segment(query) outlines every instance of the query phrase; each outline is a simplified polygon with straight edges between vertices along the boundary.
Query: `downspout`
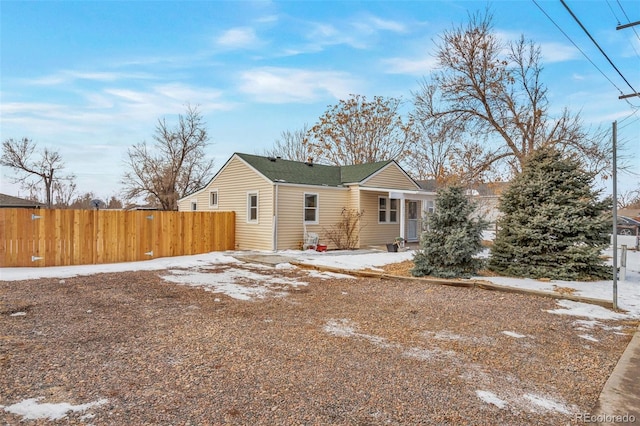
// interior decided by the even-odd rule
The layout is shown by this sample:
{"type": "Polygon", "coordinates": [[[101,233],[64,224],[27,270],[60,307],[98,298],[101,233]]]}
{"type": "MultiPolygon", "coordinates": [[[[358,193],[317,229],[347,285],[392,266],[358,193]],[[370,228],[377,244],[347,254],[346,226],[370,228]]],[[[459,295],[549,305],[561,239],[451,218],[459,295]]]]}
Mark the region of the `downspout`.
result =
{"type": "Polygon", "coordinates": [[[274,201],[273,222],[272,227],[273,225],[273,251],[276,252],[278,245],[278,238],[277,240],[278,232],[278,183],[274,183],[274,195],[273,193],[274,201]]]}

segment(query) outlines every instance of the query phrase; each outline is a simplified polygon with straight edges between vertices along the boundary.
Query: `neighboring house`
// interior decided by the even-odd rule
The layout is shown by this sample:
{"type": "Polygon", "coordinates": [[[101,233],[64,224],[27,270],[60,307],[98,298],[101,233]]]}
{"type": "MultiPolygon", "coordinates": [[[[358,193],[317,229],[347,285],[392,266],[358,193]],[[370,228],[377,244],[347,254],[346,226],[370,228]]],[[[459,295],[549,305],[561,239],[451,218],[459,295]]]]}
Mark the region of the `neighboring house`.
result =
{"type": "Polygon", "coordinates": [[[393,242],[396,237],[401,237],[409,241],[418,241],[421,228],[421,216],[428,202],[433,203],[435,193],[425,191],[393,160],[359,165],[335,166],[285,160],[278,158],[235,153],[205,187],[179,200],[178,211],[236,211],[236,249],[279,250],[300,248],[307,232],[319,234],[321,244],[334,248],[326,237],[326,231],[331,229],[341,221],[343,208],[364,211],[359,238],[359,247],[382,245],[393,242]]]}
{"type": "MultiPolygon", "coordinates": [[[[467,194],[470,195],[471,200],[476,203],[477,208],[474,216],[481,216],[493,226],[501,214],[498,207],[501,194],[506,188],[509,182],[492,182],[490,183],[482,183],[475,185],[472,189],[467,190],[467,194]]],[[[435,180],[422,180],[417,181],[421,188],[427,191],[433,192],[437,192],[437,184],[435,180]]]]}
{"type": "Polygon", "coordinates": [[[36,201],[28,200],[12,196],[5,194],[0,194],[0,208],[26,208],[33,209],[44,208],[47,206],[44,204],[36,201]]]}

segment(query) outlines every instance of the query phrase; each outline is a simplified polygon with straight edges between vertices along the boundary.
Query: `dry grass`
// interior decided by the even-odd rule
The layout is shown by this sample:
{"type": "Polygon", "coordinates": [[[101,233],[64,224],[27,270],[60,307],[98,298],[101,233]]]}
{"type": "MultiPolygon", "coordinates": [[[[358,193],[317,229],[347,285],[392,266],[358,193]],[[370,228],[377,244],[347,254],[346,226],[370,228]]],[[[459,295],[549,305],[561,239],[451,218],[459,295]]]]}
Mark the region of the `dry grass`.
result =
{"type": "MultiPolygon", "coordinates": [[[[84,413],[69,413],[63,424],[131,425],[415,424],[506,425],[571,424],[574,412],[589,412],[630,337],[603,327],[620,325],[627,333],[633,325],[611,321],[586,331],[578,328],[573,317],[548,313],[558,305],[550,299],[389,279],[339,279],[317,276],[301,269],[287,270],[256,267],[252,272],[307,282],[307,286],[283,287],[281,295],[246,301],[162,280],[167,271],[104,274],[64,279],[47,279],[19,282],[0,282],[0,405],[9,406],[29,398],[43,398],[40,402],[82,404],[105,398],[107,402],[84,413]],[[505,403],[503,409],[480,398],[478,392],[490,392],[505,403]],[[549,409],[531,401],[551,401],[561,408],[549,409]]],[[[1,424],[19,424],[22,417],[0,410],[1,424]]],[[[405,262],[387,267],[395,272],[410,266],[405,262]]],[[[199,274],[217,274],[219,269],[199,270],[199,274]]],[[[28,424],[52,424],[46,419],[28,424]]]]}

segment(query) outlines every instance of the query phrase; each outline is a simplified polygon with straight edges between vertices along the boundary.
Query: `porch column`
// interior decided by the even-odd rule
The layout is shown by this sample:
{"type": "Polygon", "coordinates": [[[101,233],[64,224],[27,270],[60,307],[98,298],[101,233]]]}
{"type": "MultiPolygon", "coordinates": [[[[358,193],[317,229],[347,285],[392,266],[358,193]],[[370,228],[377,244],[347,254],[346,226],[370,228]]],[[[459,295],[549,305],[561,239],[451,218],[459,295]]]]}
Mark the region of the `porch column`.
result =
{"type": "Polygon", "coordinates": [[[399,216],[400,214],[400,237],[404,240],[402,241],[406,241],[405,231],[406,227],[405,218],[405,207],[406,201],[403,196],[399,199],[400,209],[399,216]]]}

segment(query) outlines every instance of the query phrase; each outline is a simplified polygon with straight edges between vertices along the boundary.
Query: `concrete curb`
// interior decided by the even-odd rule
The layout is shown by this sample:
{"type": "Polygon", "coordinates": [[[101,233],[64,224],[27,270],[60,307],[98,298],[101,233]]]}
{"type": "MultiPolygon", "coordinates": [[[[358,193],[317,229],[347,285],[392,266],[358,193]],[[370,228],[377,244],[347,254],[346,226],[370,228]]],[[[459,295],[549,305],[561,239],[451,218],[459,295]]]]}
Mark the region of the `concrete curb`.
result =
{"type": "Polygon", "coordinates": [[[592,411],[591,420],[599,425],[640,424],[640,326],[639,326],[603,388],[597,403],[592,411]]]}

